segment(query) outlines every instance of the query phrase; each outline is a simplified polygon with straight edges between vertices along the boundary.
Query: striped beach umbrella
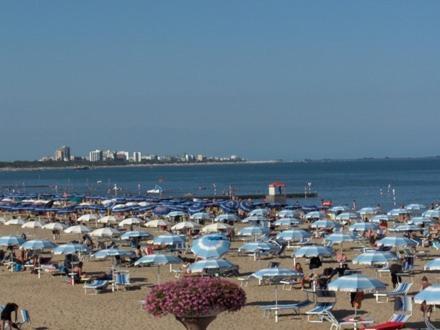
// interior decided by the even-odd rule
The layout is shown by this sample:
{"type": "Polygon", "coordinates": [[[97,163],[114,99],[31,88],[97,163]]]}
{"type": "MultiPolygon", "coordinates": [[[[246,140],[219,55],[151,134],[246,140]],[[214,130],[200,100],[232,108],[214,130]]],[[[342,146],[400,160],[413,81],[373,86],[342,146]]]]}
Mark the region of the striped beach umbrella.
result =
{"type": "Polygon", "coordinates": [[[21,237],[19,236],[4,236],[0,237],[0,246],[10,247],[23,245],[22,244],[26,241],[21,237]]]}
{"type": "Polygon", "coordinates": [[[192,245],[191,250],[195,255],[206,259],[211,258],[219,258],[223,255],[229,251],[230,245],[230,241],[224,236],[220,234],[209,234],[197,239],[193,241],[192,245]]]}
{"type": "Polygon", "coordinates": [[[335,222],[330,220],[325,220],[325,219],[323,220],[318,220],[311,224],[311,228],[320,229],[331,229],[336,227],[339,225],[335,222]]]}
{"type": "Polygon", "coordinates": [[[152,255],[147,255],[142,257],[135,261],[134,265],[136,266],[143,265],[152,266],[156,266],[172,264],[178,264],[182,263],[182,260],[176,256],[160,254],[150,254],[152,255]]]}
{"type": "Polygon", "coordinates": [[[327,235],[324,239],[325,242],[329,242],[333,244],[340,244],[346,242],[352,242],[356,240],[357,239],[354,235],[345,233],[337,232],[339,233],[333,233],[329,235],[327,235]]]}
{"type": "Polygon", "coordinates": [[[383,222],[387,222],[392,220],[391,217],[385,214],[377,214],[379,215],[375,215],[372,219],[371,217],[371,222],[375,223],[379,223],[385,221],[383,222]]]}
{"type": "Polygon", "coordinates": [[[275,221],[274,224],[275,226],[284,227],[298,226],[300,224],[300,220],[295,218],[282,218],[280,219],[275,221]]]}
{"type": "Polygon", "coordinates": [[[378,290],[386,289],[386,284],[382,282],[375,278],[370,278],[364,275],[360,274],[349,275],[340,277],[332,281],[328,285],[328,290],[334,291],[351,292],[361,291],[366,292],[370,292],[378,290]]]}
{"type": "Polygon", "coordinates": [[[424,302],[429,305],[440,305],[440,284],[434,284],[426,288],[414,296],[414,302],[418,304],[422,304],[424,302]]]}
{"type": "Polygon", "coordinates": [[[123,240],[130,240],[134,238],[139,239],[146,239],[151,237],[153,236],[149,233],[145,231],[130,231],[123,233],[120,238],[123,240]]]}
{"type": "Polygon", "coordinates": [[[185,243],[185,237],[181,235],[160,235],[156,237],[155,237],[153,241],[153,244],[158,245],[172,246],[183,247],[185,243]]]}
{"type": "Polygon", "coordinates": [[[227,260],[223,259],[206,259],[204,260],[200,260],[193,263],[188,267],[188,271],[192,273],[199,273],[209,269],[209,270],[213,269],[217,270],[226,270],[231,269],[236,267],[236,266],[227,260]]]}
{"type": "Polygon", "coordinates": [[[79,222],[90,222],[98,220],[98,216],[95,214],[85,214],[81,216],[76,220],[79,222]]]}
{"type": "Polygon", "coordinates": [[[382,265],[387,264],[391,261],[398,260],[398,257],[393,253],[385,251],[369,251],[361,254],[353,258],[352,262],[354,263],[352,264],[371,265],[382,265]]]}
{"type": "Polygon", "coordinates": [[[388,236],[376,242],[377,246],[394,247],[401,247],[416,246],[417,244],[418,243],[413,240],[409,239],[405,237],[392,236],[388,236]]]}
{"type": "Polygon", "coordinates": [[[272,268],[267,268],[259,270],[251,274],[250,276],[260,280],[266,279],[277,280],[296,277],[301,277],[304,275],[303,274],[287,268],[281,268],[276,267],[272,268]]]}
{"type": "Polygon", "coordinates": [[[232,222],[239,221],[240,219],[236,214],[230,213],[224,213],[226,214],[221,214],[216,217],[215,220],[217,222],[232,222]]]}
{"type": "Polygon", "coordinates": [[[104,249],[100,250],[93,254],[92,258],[93,257],[96,259],[105,259],[109,257],[129,257],[134,256],[134,252],[132,251],[115,248],[110,248],[108,249],[104,249]]]}
{"type": "Polygon", "coordinates": [[[416,231],[420,231],[424,229],[414,224],[402,224],[390,229],[391,232],[405,232],[416,231]]]}
{"type": "Polygon", "coordinates": [[[312,245],[308,246],[304,246],[298,249],[294,254],[295,258],[302,258],[300,257],[307,258],[318,257],[320,256],[325,257],[329,257],[333,255],[333,251],[331,248],[317,245],[312,245]]]}
{"type": "Polygon", "coordinates": [[[425,267],[424,265],[424,270],[431,271],[436,270],[440,270],[440,258],[436,258],[426,263],[425,267]]]}
{"type": "Polygon", "coordinates": [[[238,249],[239,252],[255,253],[261,251],[271,251],[276,249],[275,245],[268,242],[251,242],[241,245],[238,249]]]}
{"type": "Polygon", "coordinates": [[[239,229],[238,235],[241,236],[260,236],[269,233],[269,228],[265,227],[253,226],[248,226],[250,227],[245,227],[240,230],[239,229]]]}
{"type": "Polygon", "coordinates": [[[64,255],[80,253],[86,253],[90,250],[84,244],[70,243],[66,244],[60,245],[53,249],[53,253],[56,255],[64,254],[64,255]]]}
{"type": "Polygon", "coordinates": [[[192,214],[190,217],[190,219],[198,221],[209,220],[213,219],[212,218],[211,214],[206,212],[199,212],[192,214]]]}
{"type": "Polygon", "coordinates": [[[358,223],[353,224],[349,227],[349,231],[364,232],[370,230],[378,230],[379,226],[375,223],[369,222],[360,222],[358,223]]]}
{"type": "Polygon", "coordinates": [[[299,230],[286,230],[281,232],[277,235],[277,239],[278,239],[289,242],[290,241],[297,241],[299,242],[304,241],[310,238],[311,237],[311,233],[301,229],[297,229],[299,230]]]}
{"type": "Polygon", "coordinates": [[[50,241],[46,240],[31,240],[25,242],[21,245],[21,249],[28,250],[38,251],[47,250],[51,250],[58,246],[54,243],[50,241]]]}

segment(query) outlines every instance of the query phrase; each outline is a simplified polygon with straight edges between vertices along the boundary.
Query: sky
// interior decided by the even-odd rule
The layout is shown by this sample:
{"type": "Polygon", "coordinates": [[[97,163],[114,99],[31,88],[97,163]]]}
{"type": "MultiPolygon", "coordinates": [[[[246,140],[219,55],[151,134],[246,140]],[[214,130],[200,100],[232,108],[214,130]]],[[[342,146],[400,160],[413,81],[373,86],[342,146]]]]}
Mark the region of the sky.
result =
{"type": "Polygon", "coordinates": [[[101,148],[159,154],[203,153],[210,155],[237,154],[253,160],[281,159],[425,156],[440,154],[438,140],[440,112],[440,82],[439,1],[256,1],[190,1],[48,1],[5,1],[0,4],[0,160],[32,160],[53,153],[57,146],[69,145],[75,155],[84,155],[90,150],[101,148]]]}

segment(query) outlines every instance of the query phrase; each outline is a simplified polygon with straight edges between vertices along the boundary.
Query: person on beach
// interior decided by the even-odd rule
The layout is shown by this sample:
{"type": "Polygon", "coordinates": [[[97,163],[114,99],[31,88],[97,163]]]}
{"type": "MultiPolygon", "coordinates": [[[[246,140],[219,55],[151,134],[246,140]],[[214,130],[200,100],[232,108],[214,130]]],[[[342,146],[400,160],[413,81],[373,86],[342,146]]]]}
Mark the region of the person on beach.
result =
{"type": "Polygon", "coordinates": [[[0,316],[2,323],[2,327],[0,329],[5,330],[7,325],[9,329],[19,329],[19,328],[16,323],[17,323],[18,305],[14,303],[7,303],[3,310],[2,309],[1,316],[0,316]],[[12,313],[15,313],[14,321],[12,321],[12,313]]]}
{"type": "Polygon", "coordinates": [[[363,301],[365,296],[364,292],[358,290],[354,292],[351,292],[350,297],[351,306],[356,310],[361,308],[362,302],[363,301]]]}
{"type": "MultiPolygon", "coordinates": [[[[427,305],[426,301],[423,301],[420,308],[421,308],[421,312],[423,313],[424,318],[430,319],[432,311],[432,305],[427,305]]],[[[426,276],[423,276],[421,280],[421,284],[420,291],[424,290],[425,289],[430,286],[431,286],[431,284],[426,276]]]]}

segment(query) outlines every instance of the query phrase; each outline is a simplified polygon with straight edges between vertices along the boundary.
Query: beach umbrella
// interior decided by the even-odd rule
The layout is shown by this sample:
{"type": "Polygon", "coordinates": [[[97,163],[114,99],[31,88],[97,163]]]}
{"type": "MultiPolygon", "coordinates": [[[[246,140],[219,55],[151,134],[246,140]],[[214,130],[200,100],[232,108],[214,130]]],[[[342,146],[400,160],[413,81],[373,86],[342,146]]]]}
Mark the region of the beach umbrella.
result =
{"type": "Polygon", "coordinates": [[[201,230],[202,233],[210,233],[226,231],[232,228],[232,227],[226,224],[220,223],[215,223],[203,227],[201,230]]]}
{"type": "Polygon", "coordinates": [[[293,210],[287,209],[283,209],[277,213],[277,217],[281,219],[282,218],[295,218],[297,214],[297,212],[293,210]]]}
{"type": "Polygon", "coordinates": [[[385,214],[377,214],[379,215],[375,215],[371,220],[371,222],[375,223],[379,223],[383,221],[387,222],[392,220],[391,217],[385,214]]]}
{"type": "Polygon", "coordinates": [[[88,227],[81,225],[74,225],[76,226],[71,226],[65,229],[64,231],[65,233],[74,234],[81,234],[88,233],[91,231],[88,227]]]}
{"type": "Polygon", "coordinates": [[[144,231],[130,231],[123,233],[120,238],[123,240],[130,240],[134,238],[139,239],[146,239],[151,237],[153,236],[149,233],[144,231]]]}
{"type": "Polygon", "coordinates": [[[330,229],[334,228],[338,226],[336,222],[329,220],[325,220],[325,219],[323,220],[318,220],[311,224],[311,228],[318,229],[330,229]]]}
{"type": "Polygon", "coordinates": [[[182,211],[173,211],[169,212],[166,216],[169,218],[182,217],[182,218],[187,216],[188,215],[184,212],[182,211]]]}
{"type": "Polygon", "coordinates": [[[358,222],[360,223],[356,223],[352,224],[349,228],[349,231],[364,232],[370,230],[378,230],[379,226],[375,223],[369,222],[358,222]]]}
{"type": "Polygon", "coordinates": [[[281,280],[294,277],[301,277],[304,275],[303,274],[287,268],[282,268],[274,267],[272,268],[267,268],[259,270],[251,274],[250,276],[260,280],[266,279],[277,280],[281,280]]]}
{"type": "Polygon", "coordinates": [[[402,224],[390,229],[390,231],[395,232],[405,232],[416,231],[420,231],[424,229],[416,225],[412,224],[402,224]]]}
{"type": "Polygon", "coordinates": [[[198,221],[209,220],[213,219],[212,218],[211,214],[210,214],[206,212],[199,212],[192,214],[190,217],[190,219],[198,221]]]}
{"type": "Polygon", "coordinates": [[[254,216],[267,217],[268,213],[269,215],[269,210],[267,209],[256,209],[252,210],[249,214],[250,217],[254,216]]]}
{"type": "Polygon", "coordinates": [[[364,275],[360,274],[354,274],[350,275],[342,276],[332,281],[328,285],[328,290],[332,291],[353,292],[359,291],[368,292],[384,289],[386,288],[386,284],[375,278],[370,278],[364,275]]]}
{"type": "Polygon", "coordinates": [[[267,242],[250,242],[242,245],[238,248],[238,252],[256,253],[262,251],[269,251],[276,250],[277,248],[274,244],[267,242]]]}
{"type": "Polygon", "coordinates": [[[433,221],[431,218],[421,217],[412,217],[408,222],[408,224],[413,225],[419,226],[424,225],[430,225],[434,222],[433,221]]]}
{"type": "Polygon", "coordinates": [[[333,251],[331,248],[317,245],[312,245],[308,246],[304,246],[298,249],[294,254],[295,258],[301,258],[301,257],[305,258],[318,257],[320,256],[325,257],[329,257],[333,255],[333,251]]]}
{"type": "Polygon", "coordinates": [[[60,231],[64,230],[65,227],[66,226],[60,223],[55,222],[53,223],[49,223],[43,226],[42,228],[48,230],[56,230],[60,231]]]}
{"type": "Polygon", "coordinates": [[[369,266],[376,265],[382,265],[387,264],[391,261],[399,260],[398,259],[398,258],[394,253],[385,251],[379,251],[371,250],[373,251],[368,251],[361,254],[353,258],[352,262],[354,263],[352,264],[371,265],[369,266]]]}
{"type": "Polygon", "coordinates": [[[286,230],[281,232],[277,235],[277,239],[278,239],[289,242],[290,241],[296,241],[301,242],[306,240],[310,238],[312,235],[308,232],[304,230],[298,229],[300,230],[286,230]]]}
{"type": "Polygon", "coordinates": [[[238,201],[233,200],[230,200],[222,202],[219,205],[222,210],[226,213],[234,213],[238,209],[239,205],[238,201]]]}
{"type": "Polygon", "coordinates": [[[255,222],[255,223],[262,222],[266,222],[269,220],[265,217],[260,215],[252,215],[254,216],[249,216],[245,218],[240,222],[244,223],[255,222]]]}
{"type": "Polygon", "coordinates": [[[105,227],[106,228],[102,228],[96,229],[89,234],[94,237],[105,238],[109,238],[114,237],[120,235],[120,232],[117,230],[113,228],[105,227]]]}
{"type": "Polygon", "coordinates": [[[148,228],[169,227],[168,226],[170,225],[167,221],[158,219],[154,220],[152,220],[147,222],[144,226],[148,228]]]}
{"type": "Polygon", "coordinates": [[[409,204],[405,206],[405,210],[406,209],[412,212],[410,213],[416,214],[420,214],[426,210],[426,206],[422,204],[414,203],[413,204],[409,204]]]}
{"type": "Polygon", "coordinates": [[[131,217],[133,218],[128,218],[121,221],[118,225],[120,227],[136,225],[140,225],[142,221],[142,220],[138,218],[135,218],[131,217]]]}
{"type": "Polygon", "coordinates": [[[241,236],[260,236],[269,233],[269,228],[265,227],[253,226],[249,226],[251,227],[245,227],[239,230],[238,235],[241,236]]]}
{"type": "Polygon", "coordinates": [[[43,250],[51,250],[58,246],[54,243],[50,241],[46,240],[31,240],[25,242],[21,245],[21,249],[28,250],[40,251],[43,250]]]}
{"type": "Polygon", "coordinates": [[[109,257],[130,257],[134,256],[134,252],[132,251],[115,248],[111,248],[107,249],[104,249],[100,250],[93,254],[94,259],[105,259],[109,257]]]}
{"type": "Polygon", "coordinates": [[[429,286],[414,296],[414,302],[418,304],[422,304],[424,302],[428,305],[440,305],[440,284],[434,284],[430,286],[429,286]]]}
{"type": "Polygon", "coordinates": [[[85,214],[81,216],[76,220],[79,222],[89,222],[98,220],[98,216],[95,214],[85,214]]]}
{"type": "Polygon", "coordinates": [[[358,212],[361,216],[365,217],[366,216],[372,216],[376,215],[381,211],[380,207],[363,207],[365,208],[361,208],[358,212]]]}
{"type": "Polygon", "coordinates": [[[252,202],[247,200],[242,200],[244,201],[240,201],[239,206],[240,209],[245,212],[251,212],[254,207],[253,203],[252,202]]]}
{"type": "Polygon", "coordinates": [[[334,213],[339,213],[337,212],[341,213],[349,211],[349,207],[344,205],[340,205],[338,206],[334,206],[328,209],[329,212],[334,213]]]}
{"type": "Polygon", "coordinates": [[[335,219],[338,221],[349,221],[356,220],[360,218],[360,216],[358,213],[354,212],[345,212],[338,215],[337,215],[335,219]]]}
{"type": "Polygon", "coordinates": [[[226,214],[221,214],[216,217],[215,220],[217,222],[232,222],[239,221],[240,219],[236,214],[228,213],[224,213],[226,214]]]}
{"type": "Polygon", "coordinates": [[[423,217],[428,218],[436,218],[436,219],[440,218],[440,210],[428,210],[422,213],[422,215],[423,217]]]}
{"type": "Polygon", "coordinates": [[[318,211],[312,211],[305,214],[304,218],[307,220],[316,220],[323,219],[325,216],[322,212],[318,211]]]}
{"type": "Polygon", "coordinates": [[[41,228],[44,226],[38,221],[31,221],[24,223],[22,226],[22,228],[33,229],[41,228]]]}
{"type": "Polygon", "coordinates": [[[22,226],[25,222],[21,219],[12,219],[7,221],[6,220],[5,225],[9,226],[10,225],[17,225],[22,226]]]}
{"type": "Polygon", "coordinates": [[[418,243],[413,240],[409,239],[405,237],[388,236],[376,242],[377,246],[394,247],[401,247],[416,246],[417,244],[418,243]]]}
{"type": "Polygon", "coordinates": [[[98,223],[105,224],[116,224],[118,221],[116,217],[112,215],[107,215],[109,216],[105,216],[97,220],[98,223]]]}
{"type": "Polygon", "coordinates": [[[196,223],[189,221],[182,221],[184,222],[180,222],[173,226],[171,228],[172,231],[176,231],[191,230],[199,229],[200,227],[200,225],[196,223]]]}
{"type": "Polygon", "coordinates": [[[89,250],[87,246],[82,244],[73,243],[70,243],[66,244],[60,245],[53,249],[53,253],[56,255],[64,254],[64,255],[80,253],[87,253],[89,250]]]}
{"type": "Polygon", "coordinates": [[[200,260],[193,263],[188,266],[188,271],[191,273],[198,273],[203,272],[206,270],[213,270],[211,269],[220,270],[226,270],[235,268],[236,266],[230,262],[224,259],[203,259],[205,260],[200,260]]]}
{"type": "Polygon", "coordinates": [[[185,237],[181,235],[170,235],[166,234],[168,235],[160,235],[154,238],[153,243],[153,244],[157,245],[174,246],[179,247],[183,247],[185,243],[185,237]]]}
{"type": "Polygon", "coordinates": [[[23,245],[22,244],[26,241],[21,237],[19,236],[4,236],[0,237],[0,246],[10,247],[23,245]]]}
{"type": "Polygon", "coordinates": [[[296,226],[300,224],[300,220],[299,220],[295,218],[282,218],[280,219],[275,221],[274,224],[275,226],[284,227],[296,226]]]}
{"type": "Polygon", "coordinates": [[[352,242],[356,240],[357,238],[351,234],[341,233],[337,232],[339,233],[333,233],[329,235],[327,235],[324,239],[324,241],[331,244],[331,245],[336,244],[340,244],[340,248],[342,251],[342,246],[344,242],[352,242]]]}
{"type": "Polygon", "coordinates": [[[440,258],[436,258],[426,263],[425,267],[424,265],[424,270],[431,271],[436,270],[440,270],[440,258]]]}
{"type": "Polygon", "coordinates": [[[153,254],[151,255],[146,255],[135,261],[134,265],[137,266],[145,265],[148,266],[157,266],[157,282],[161,281],[160,280],[160,266],[163,265],[169,265],[178,264],[182,263],[182,260],[176,256],[159,254],[153,254]]]}
{"type": "Polygon", "coordinates": [[[230,245],[230,241],[224,236],[220,234],[209,234],[201,237],[192,241],[191,251],[197,256],[207,259],[210,258],[219,258],[223,255],[229,251],[230,245]]]}
{"type": "Polygon", "coordinates": [[[408,215],[412,212],[410,210],[402,208],[396,208],[391,210],[386,214],[392,217],[397,217],[401,215],[408,215]]]}

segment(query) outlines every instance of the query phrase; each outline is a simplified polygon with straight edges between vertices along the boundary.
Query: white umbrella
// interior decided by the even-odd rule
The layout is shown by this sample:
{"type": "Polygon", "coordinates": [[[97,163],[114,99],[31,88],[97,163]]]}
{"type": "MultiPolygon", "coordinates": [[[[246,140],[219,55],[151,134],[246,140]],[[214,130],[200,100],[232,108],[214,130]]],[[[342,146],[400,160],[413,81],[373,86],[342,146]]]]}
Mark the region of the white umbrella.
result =
{"type": "Polygon", "coordinates": [[[38,228],[42,228],[43,225],[38,221],[31,221],[24,223],[22,226],[22,228],[34,229],[38,228]]]}
{"type": "Polygon", "coordinates": [[[178,223],[172,227],[171,226],[171,230],[175,231],[188,230],[192,230],[200,228],[200,225],[196,223],[189,221],[186,221],[178,223]]]}
{"type": "Polygon", "coordinates": [[[109,238],[114,237],[119,235],[121,233],[117,230],[112,228],[107,227],[105,228],[100,228],[95,230],[90,233],[91,236],[95,237],[99,237],[103,238],[104,237],[109,238]]]}
{"type": "Polygon", "coordinates": [[[119,227],[129,226],[133,225],[137,225],[141,224],[141,219],[137,218],[128,218],[123,220],[119,223],[119,227]]]}
{"type": "Polygon", "coordinates": [[[20,226],[24,224],[25,222],[21,219],[12,219],[10,220],[6,222],[5,221],[5,225],[20,225],[20,226]]]}
{"type": "Polygon", "coordinates": [[[216,232],[225,231],[233,227],[223,223],[215,223],[203,227],[201,230],[202,233],[211,233],[216,232]]]}
{"type": "Polygon", "coordinates": [[[81,225],[74,225],[76,226],[72,226],[64,230],[65,233],[77,234],[81,234],[88,233],[91,231],[88,227],[81,225]]]}
{"type": "Polygon", "coordinates": [[[167,221],[158,219],[156,220],[152,220],[147,222],[144,226],[146,227],[153,228],[164,227],[169,226],[169,223],[167,221]]]}
{"type": "Polygon", "coordinates": [[[98,218],[99,217],[95,214],[85,214],[81,216],[76,220],[79,222],[85,222],[96,221],[98,218]]]}
{"type": "Polygon", "coordinates": [[[49,223],[43,226],[42,228],[48,230],[58,230],[60,231],[65,229],[65,226],[63,224],[54,222],[56,223],[49,223]]]}
{"type": "Polygon", "coordinates": [[[117,223],[117,218],[115,216],[109,215],[107,216],[105,216],[97,220],[98,223],[105,224],[113,224],[117,223]]]}

